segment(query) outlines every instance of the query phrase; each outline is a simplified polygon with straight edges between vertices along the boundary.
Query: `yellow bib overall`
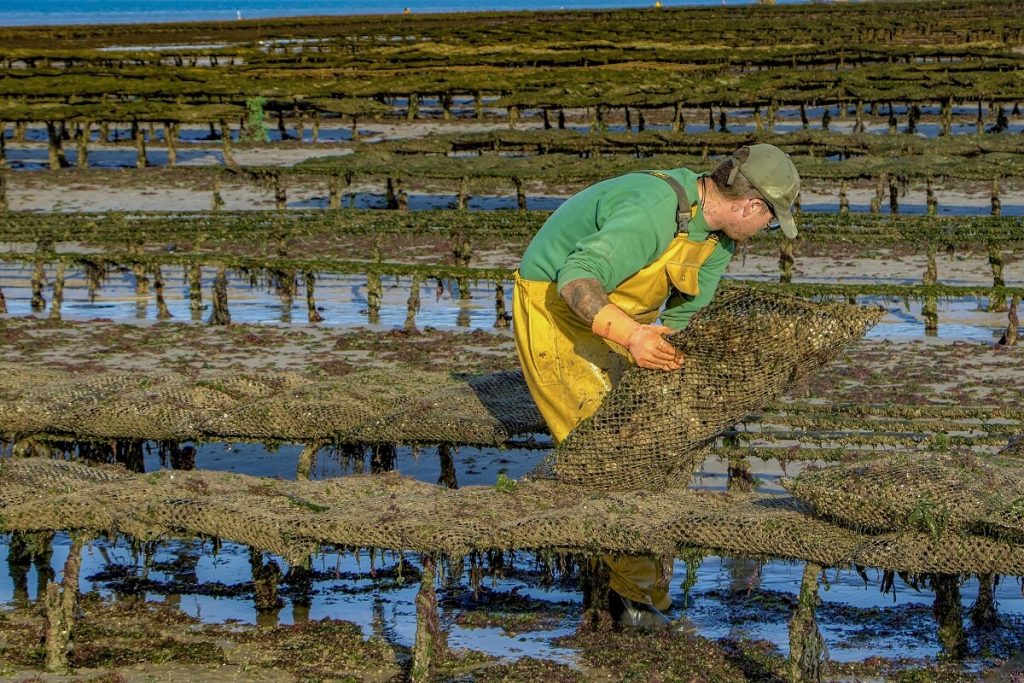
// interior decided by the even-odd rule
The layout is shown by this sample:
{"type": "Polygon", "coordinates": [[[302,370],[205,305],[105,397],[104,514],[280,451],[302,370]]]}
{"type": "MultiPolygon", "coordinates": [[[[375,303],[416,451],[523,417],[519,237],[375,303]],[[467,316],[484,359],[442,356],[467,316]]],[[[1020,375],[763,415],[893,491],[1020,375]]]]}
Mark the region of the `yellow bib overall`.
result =
{"type": "MultiPolygon", "coordinates": [[[[593,414],[631,359],[624,347],[596,336],[587,324],[572,312],[558,293],[556,283],[523,280],[516,273],[513,308],[513,328],[517,352],[529,389],[556,442],[561,441],[578,422],[593,414]]],[[[656,260],[621,283],[609,296],[609,300],[640,323],[647,324],[655,321],[673,286],[682,293],[695,296],[699,293],[697,273],[719,243],[713,235],[703,242],[692,241],[684,234],[675,237],[664,252],[656,260]]]]}
{"type": "MultiPolygon", "coordinates": [[[[519,360],[532,396],[545,420],[556,443],[562,440],[577,423],[594,413],[632,359],[624,347],[596,336],[587,324],[572,312],[558,293],[556,283],[523,280],[516,272],[513,308],[513,330],[519,360]]],[[[690,240],[686,234],[678,234],[656,260],[621,283],[609,296],[609,300],[640,323],[649,324],[656,320],[673,287],[686,295],[699,295],[698,272],[719,243],[714,235],[702,242],[690,240]]],[[[609,589],[635,602],[663,610],[672,605],[664,562],[648,557],[624,556],[603,556],[610,570],[609,589]]]]}

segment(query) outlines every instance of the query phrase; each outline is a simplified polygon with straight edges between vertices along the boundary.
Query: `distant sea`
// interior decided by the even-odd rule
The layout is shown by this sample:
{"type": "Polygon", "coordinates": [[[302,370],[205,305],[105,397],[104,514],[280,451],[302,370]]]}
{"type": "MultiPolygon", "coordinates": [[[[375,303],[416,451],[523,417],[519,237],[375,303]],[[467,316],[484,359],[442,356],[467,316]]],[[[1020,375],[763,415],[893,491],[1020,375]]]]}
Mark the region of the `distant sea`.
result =
{"type": "MultiPolygon", "coordinates": [[[[371,2],[353,0],[0,0],[0,26],[120,23],[220,21],[291,16],[377,14],[401,13],[407,8],[414,13],[579,9],[606,9],[653,6],[655,0],[375,0],[371,2]]],[[[661,0],[664,7],[741,5],[754,3],[748,0],[661,0]]],[[[809,0],[776,0],[781,4],[798,4],[809,0]]]]}

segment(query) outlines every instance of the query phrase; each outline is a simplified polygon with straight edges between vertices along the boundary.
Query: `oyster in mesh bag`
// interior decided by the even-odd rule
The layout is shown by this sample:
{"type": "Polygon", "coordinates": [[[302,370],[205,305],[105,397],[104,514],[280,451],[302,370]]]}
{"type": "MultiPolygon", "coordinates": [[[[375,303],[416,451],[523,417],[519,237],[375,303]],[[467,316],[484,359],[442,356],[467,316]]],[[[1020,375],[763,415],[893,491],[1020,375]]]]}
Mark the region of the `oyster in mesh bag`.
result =
{"type": "Polygon", "coordinates": [[[1014,518],[1024,508],[1019,501],[1024,500],[1024,468],[1020,460],[1001,456],[982,456],[969,452],[940,454],[920,453],[891,455],[884,458],[842,464],[803,472],[796,478],[782,481],[783,486],[796,497],[810,504],[815,513],[851,528],[875,533],[893,531],[918,531],[937,537],[946,532],[963,533],[984,532],[1010,536],[1014,518]],[[1001,534],[1000,523],[1010,528],[1001,534]]]}
{"type": "Polygon", "coordinates": [[[581,422],[539,467],[536,476],[553,476],[565,481],[599,489],[655,489],[686,485],[703,457],[702,448],[741,419],[780,395],[795,379],[828,363],[844,346],[862,336],[883,315],[880,309],[835,302],[817,303],[791,295],[748,288],[723,288],[709,305],[694,316],[687,328],[667,338],[687,356],[680,370],[666,372],[630,367],[593,416],[581,422]]]}

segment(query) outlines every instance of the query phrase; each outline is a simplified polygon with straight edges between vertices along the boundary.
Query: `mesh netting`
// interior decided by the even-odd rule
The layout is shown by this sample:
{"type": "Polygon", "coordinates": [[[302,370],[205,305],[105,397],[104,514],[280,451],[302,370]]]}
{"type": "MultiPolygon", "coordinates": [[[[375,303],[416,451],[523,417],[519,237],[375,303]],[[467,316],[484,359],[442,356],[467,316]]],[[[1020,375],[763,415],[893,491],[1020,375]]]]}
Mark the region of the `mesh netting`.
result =
{"type": "Polygon", "coordinates": [[[968,452],[961,454],[899,454],[880,459],[841,464],[821,469],[804,471],[796,478],[782,483],[792,494],[811,505],[815,512],[850,528],[871,532],[902,531],[925,532],[937,537],[946,532],[967,532],[986,531],[986,519],[1003,510],[1009,523],[1016,508],[1012,502],[1024,498],[1024,468],[1019,460],[1002,456],[982,457],[968,452]]]}
{"type": "Polygon", "coordinates": [[[56,370],[23,370],[12,364],[0,366],[5,382],[0,389],[0,434],[17,438],[35,435],[72,435],[79,438],[157,440],[222,439],[350,443],[406,443],[429,442],[499,446],[515,434],[546,430],[520,372],[503,372],[467,379],[454,378],[448,373],[399,368],[369,369],[330,379],[287,373],[209,373],[197,378],[167,373],[103,372],[85,375],[56,370]]]}
{"type": "Polygon", "coordinates": [[[515,371],[494,373],[470,379],[466,382],[451,382],[439,389],[417,392],[417,397],[407,397],[401,409],[390,413],[377,420],[366,422],[349,435],[354,440],[369,443],[392,443],[406,441],[452,443],[500,444],[517,434],[527,432],[546,431],[546,426],[530,395],[522,372],[515,371]]]}
{"type": "Polygon", "coordinates": [[[620,490],[685,485],[700,462],[700,448],[740,420],[780,395],[794,379],[827,363],[847,344],[863,335],[881,316],[882,311],[841,303],[815,303],[787,295],[737,288],[722,291],[711,304],[693,317],[688,328],[668,338],[687,355],[682,368],[674,373],[631,367],[593,415],[570,433],[539,472],[551,471],[561,480],[600,489],[620,490]]]}
{"type": "Polygon", "coordinates": [[[285,481],[212,471],[162,471],[140,476],[41,458],[0,460],[0,532],[85,529],[99,532],[116,531],[146,540],[168,535],[215,536],[279,554],[289,561],[300,561],[322,544],[461,554],[475,549],[550,549],[576,552],[671,555],[684,546],[699,546],[713,552],[798,559],[833,566],[857,564],[915,572],[962,573],[981,571],[1024,576],[1024,546],[1005,540],[947,532],[938,541],[927,533],[898,533],[872,537],[811,515],[808,505],[789,496],[668,489],[663,491],[602,492],[548,480],[520,483],[510,488],[474,487],[452,490],[393,474],[352,476],[322,481],[285,481]]]}

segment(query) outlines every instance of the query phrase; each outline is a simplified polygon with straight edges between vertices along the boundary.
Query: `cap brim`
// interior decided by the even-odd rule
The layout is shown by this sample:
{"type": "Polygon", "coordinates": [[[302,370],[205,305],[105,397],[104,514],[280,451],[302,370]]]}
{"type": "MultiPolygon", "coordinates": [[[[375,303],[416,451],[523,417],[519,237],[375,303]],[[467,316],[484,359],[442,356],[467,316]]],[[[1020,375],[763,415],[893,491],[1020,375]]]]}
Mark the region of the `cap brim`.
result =
{"type": "Polygon", "coordinates": [[[783,233],[787,238],[792,239],[797,238],[797,229],[794,217],[789,210],[776,209],[775,214],[780,224],[780,227],[783,233]]]}

